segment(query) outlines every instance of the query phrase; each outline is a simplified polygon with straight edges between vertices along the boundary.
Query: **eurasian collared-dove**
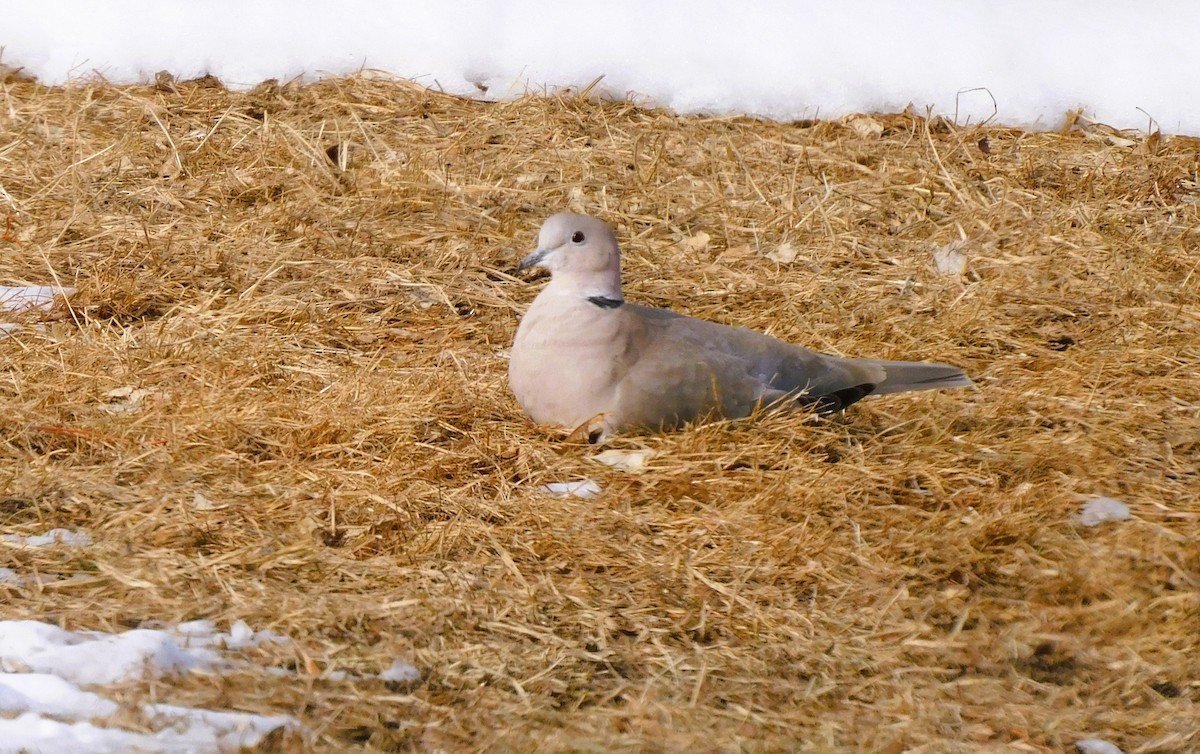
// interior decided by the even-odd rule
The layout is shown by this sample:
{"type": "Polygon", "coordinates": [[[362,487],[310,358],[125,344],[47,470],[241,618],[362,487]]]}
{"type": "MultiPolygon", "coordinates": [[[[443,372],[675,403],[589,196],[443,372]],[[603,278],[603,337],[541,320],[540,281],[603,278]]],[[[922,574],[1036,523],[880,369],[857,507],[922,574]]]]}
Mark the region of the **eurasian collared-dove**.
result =
{"type": "Polygon", "coordinates": [[[613,231],[602,221],[586,216],[564,213],[549,217],[540,230],[537,249],[522,260],[519,268],[544,267],[553,275],[521,321],[511,351],[508,379],[520,404],[534,422],[606,436],[628,429],[670,429],[707,416],[733,418],[749,416],[757,407],[789,400],[827,412],[838,411],[868,395],[942,388],[968,387],[973,384],[960,368],[940,364],[845,358],[820,354],[748,329],[704,321],[665,310],[626,303],[622,297],[619,247],[613,231]]]}

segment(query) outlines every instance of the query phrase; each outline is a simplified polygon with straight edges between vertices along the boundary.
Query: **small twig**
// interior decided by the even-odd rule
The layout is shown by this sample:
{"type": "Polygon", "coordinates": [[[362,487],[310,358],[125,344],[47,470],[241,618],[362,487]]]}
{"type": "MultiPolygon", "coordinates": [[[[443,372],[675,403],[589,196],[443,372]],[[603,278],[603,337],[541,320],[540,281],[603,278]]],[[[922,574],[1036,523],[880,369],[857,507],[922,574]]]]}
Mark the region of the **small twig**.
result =
{"type": "Polygon", "coordinates": [[[993,108],[992,114],[977,125],[981,126],[985,125],[998,115],[998,103],[988,87],[975,87],[973,88],[961,89],[956,93],[955,102],[955,126],[960,125],[958,121],[959,113],[959,102],[961,95],[968,93],[979,91],[983,91],[987,93],[992,102],[993,108]]]}

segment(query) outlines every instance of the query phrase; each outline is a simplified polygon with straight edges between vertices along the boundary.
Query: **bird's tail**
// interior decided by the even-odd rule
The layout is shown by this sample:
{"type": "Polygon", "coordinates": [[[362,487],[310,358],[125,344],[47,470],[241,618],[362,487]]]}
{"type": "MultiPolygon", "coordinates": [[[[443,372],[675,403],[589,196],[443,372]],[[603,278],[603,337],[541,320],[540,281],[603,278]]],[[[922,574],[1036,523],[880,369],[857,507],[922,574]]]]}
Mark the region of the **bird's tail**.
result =
{"type": "Polygon", "coordinates": [[[854,359],[853,362],[865,366],[881,368],[885,374],[885,379],[876,385],[871,394],[875,395],[933,389],[972,387],[974,384],[961,369],[949,365],[930,363],[865,359],[854,359]]]}

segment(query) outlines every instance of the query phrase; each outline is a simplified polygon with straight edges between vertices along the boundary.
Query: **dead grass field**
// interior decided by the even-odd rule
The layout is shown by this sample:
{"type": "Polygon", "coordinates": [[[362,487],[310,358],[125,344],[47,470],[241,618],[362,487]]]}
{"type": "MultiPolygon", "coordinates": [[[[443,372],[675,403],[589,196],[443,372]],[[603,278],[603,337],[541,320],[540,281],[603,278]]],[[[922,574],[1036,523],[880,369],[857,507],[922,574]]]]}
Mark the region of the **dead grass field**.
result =
{"type": "Polygon", "coordinates": [[[597,752],[1063,752],[1085,735],[1108,738],[1130,752],[1200,752],[1200,140],[1121,134],[1081,122],[1059,134],[962,127],[909,114],[790,124],[683,116],[569,95],[495,104],[451,98],[402,82],[363,77],[231,92],[211,81],[53,88],[11,79],[0,88],[0,282],[78,285],[71,307],[0,343],[0,521],[6,533],[80,527],[97,539],[89,549],[0,550],[0,566],[51,576],[89,576],[43,587],[0,585],[3,615],[108,631],[208,617],[288,634],[295,644],[256,649],[263,663],[296,669],[300,681],[247,672],[222,678],[192,676],[122,689],[121,694],[232,708],[299,715],[312,737],[273,743],[278,750],[597,752]],[[869,400],[828,421],[793,413],[614,441],[607,447],[654,450],[644,474],[622,473],[594,461],[597,448],[561,440],[527,424],[506,386],[506,353],[518,320],[540,285],[510,274],[546,216],[569,206],[608,219],[625,245],[626,296],[848,355],[934,359],[966,367],[979,389],[869,400]],[[329,671],[379,672],[400,656],[425,673],[414,689],[327,679],[329,671]],[[1097,493],[1125,500],[1134,519],[1087,529],[1072,520],[1083,500],[1097,493]],[[539,485],[588,477],[604,489],[595,500],[550,498],[539,485]],[[967,274],[939,275],[931,251],[961,239],[967,274]]]}

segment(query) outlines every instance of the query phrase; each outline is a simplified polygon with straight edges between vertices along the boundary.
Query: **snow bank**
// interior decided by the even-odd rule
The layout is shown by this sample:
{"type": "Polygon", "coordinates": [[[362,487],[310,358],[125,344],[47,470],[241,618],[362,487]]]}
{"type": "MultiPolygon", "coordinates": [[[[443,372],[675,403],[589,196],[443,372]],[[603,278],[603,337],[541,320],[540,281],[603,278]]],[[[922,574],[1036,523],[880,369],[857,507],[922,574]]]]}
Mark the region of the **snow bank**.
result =
{"type": "Polygon", "coordinates": [[[201,7],[182,2],[24,0],[8,3],[0,44],[6,45],[5,60],[53,84],[97,72],[119,83],[148,78],[163,68],[185,78],[210,72],[230,84],[250,85],[265,79],[380,69],[448,92],[502,98],[547,86],[582,87],[603,75],[600,90],[623,97],[631,91],[680,112],[745,113],[784,120],[867,111],[899,111],[909,104],[974,123],[992,116],[994,96],[1000,122],[1058,128],[1066,110],[1078,107],[1113,126],[1146,128],[1152,115],[1166,132],[1200,133],[1200,48],[1193,39],[1200,22],[1200,3],[1170,2],[1136,8],[1112,0],[988,3],[977,0],[932,0],[914,5],[881,0],[840,3],[766,1],[737,8],[717,0],[589,3],[540,0],[476,0],[451,4],[424,0],[394,4],[352,0],[334,6],[309,0],[209,1],[201,7]]]}

